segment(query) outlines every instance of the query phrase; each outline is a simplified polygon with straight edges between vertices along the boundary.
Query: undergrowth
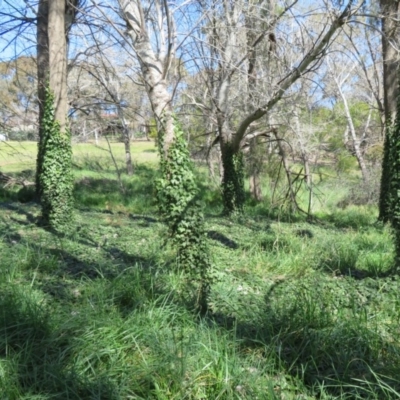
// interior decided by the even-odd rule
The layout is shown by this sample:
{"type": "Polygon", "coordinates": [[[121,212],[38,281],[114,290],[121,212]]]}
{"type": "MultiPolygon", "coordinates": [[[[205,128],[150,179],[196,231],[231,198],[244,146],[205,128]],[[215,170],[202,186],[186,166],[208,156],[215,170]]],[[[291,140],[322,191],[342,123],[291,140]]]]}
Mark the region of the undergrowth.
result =
{"type": "Polygon", "coordinates": [[[22,203],[12,196],[2,200],[0,219],[0,399],[92,399],[396,399],[400,397],[399,296],[400,280],[393,272],[395,250],[391,230],[376,222],[376,209],[371,206],[352,206],[339,210],[329,207],[321,208],[312,224],[302,218],[284,218],[280,215],[265,215],[262,206],[255,210],[247,206],[243,215],[221,218],[215,205],[218,192],[201,190],[202,200],[210,200],[205,227],[217,278],[211,287],[208,314],[200,319],[182,298],[182,274],[170,266],[176,264],[176,255],[159,240],[165,229],[157,214],[152,183],[157,173],[152,167],[139,165],[133,178],[122,176],[125,193],[109,172],[76,173],[75,195],[77,204],[76,229],[67,236],[49,232],[35,225],[41,209],[33,202],[22,203]]]}

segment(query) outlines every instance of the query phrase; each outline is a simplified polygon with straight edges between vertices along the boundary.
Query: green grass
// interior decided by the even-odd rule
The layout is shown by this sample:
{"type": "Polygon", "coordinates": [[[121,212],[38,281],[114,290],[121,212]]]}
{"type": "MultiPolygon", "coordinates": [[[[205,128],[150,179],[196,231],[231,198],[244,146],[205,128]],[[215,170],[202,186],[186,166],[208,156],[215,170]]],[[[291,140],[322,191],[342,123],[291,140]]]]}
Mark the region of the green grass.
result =
{"type": "MultiPolygon", "coordinates": [[[[37,142],[17,142],[9,141],[7,142],[0,142],[0,171],[4,173],[14,173],[35,168],[37,148],[37,142]]],[[[115,172],[115,168],[110,157],[108,143],[100,140],[98,145],[91,143],[74,143],[72,147],[73,149],[73,162],[77,169],[82,171],[83,168],[88,167],[88,171],[105,172],[115,172]]],[[[157,154],[155,146],[153,142],[142,141],[144,142],[131,142],[131,149],[132,158],[134,163],[146,163],[154,165],[157,161],[157,154]]],[[[110,142],[111,149],[118,162],[118,167],[122,169],[124,166],[124,147],[123,143],[110,142]]]]}
{"type": "MultiPolygon", "coordinates": [[[[157,175],[153,144],[141,143],[134,154],[136,169],[132,178],[122,172],[120,184],[108,153],[91,145],[74,145],[76,188],[76,230],[68,236],[57,236],[34,224],[41,210],[33,203],[19,203],[17,194],[3,189],[0,219],[0,399],[61,399],[283,399],[396,399],[400,397],[400,358],[399,335],[400,309],[400,278],[392,274],[394,251],[390,229],[376,223],[376,209],[372,206],[355,206],[339,209],[334,206],[346,193],[338,192],[335,180],[320,183],[321,200],[316,207],[318,219],[309,224],[303,217],[290,216],[285,210],[271,210],[268,200],[256,206],[249,200],[243,217],[222,218],[219,189],[208,185],[203,169],[198,170],[202,184],[202,199],[206,205],[206,225],[217,279],[211,290],[209,315],[201,319],[191,311],[190,302],[182,295],[184,282],[173,253],[164,243],[165,227],[159,222],[154,199],[154,180],[157,175]]],[[[16,156],[6,155],[0,169],[11,174],[18,174],[27,169],[25,163],[17,164],[18,157],[33,157],[35,145],[21,143],[16,156]]],[[[119,167],[123,170],[123,148],[118,144],[112,144],[119,167]]]]}

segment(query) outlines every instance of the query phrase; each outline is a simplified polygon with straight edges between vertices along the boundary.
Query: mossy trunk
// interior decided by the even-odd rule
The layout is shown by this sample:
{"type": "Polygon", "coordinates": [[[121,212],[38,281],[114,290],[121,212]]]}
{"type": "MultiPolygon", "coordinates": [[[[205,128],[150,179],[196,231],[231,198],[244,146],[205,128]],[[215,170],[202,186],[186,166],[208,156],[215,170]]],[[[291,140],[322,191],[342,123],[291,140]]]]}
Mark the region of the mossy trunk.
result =
{"type": "Polygon", "coordinates": [[[391,165],[391,148],[392,140],[391,141],[392,130],[390,124],[386,124],[385,135],[383,154],[382,169],[379,204],[379,219],[385,223],[390,221],[391,212],[390,187],[390,183],[392,178],[391,165]]]}
{"type": "Polygon", "coordinates": [[[235,152],[230,143],[224,143],[221,147],[222,153],[223,175],[222,187],[224,210],[225,214],[241,213],[243,212],[245,199],[244,180],[244,164],[243,155],[240,150],[235,152]]]}

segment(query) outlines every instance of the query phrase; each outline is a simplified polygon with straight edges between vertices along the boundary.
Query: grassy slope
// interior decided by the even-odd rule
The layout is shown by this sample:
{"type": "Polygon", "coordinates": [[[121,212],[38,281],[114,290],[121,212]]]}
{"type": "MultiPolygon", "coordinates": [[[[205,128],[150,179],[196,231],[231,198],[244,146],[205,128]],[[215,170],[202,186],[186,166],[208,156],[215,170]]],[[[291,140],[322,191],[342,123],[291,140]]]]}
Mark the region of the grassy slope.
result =
{"type": "MultiPolygon", "coordinates": [[[[327,193],[317,206],[321,220],[311,225],[299,219],[289,222],[285,214],[271,213],[267,206],[248,207],[246,216],[228,219],[219,216],[218,192],[206,186],[202,192],[206,205],[209,241],[219,279],[213,287],[210,301],[213,314],[204,319],[197,319],[180,295],[182,282],[178,272],[172,272],[174,257],[162,240],[164,227],[157,219],[153,187],[155,154],[153,144],[141,143],[135,147],[136,172],[134,177],[121,176],[123,194],[108,153],[91,145],[75,145],[74,160],[76,169],[77,229],[71,237],[57,237],[33,224],[40,210],[33,203],[22,204],[9,198],[1,204],[0,225],[0,399],[329,399],[398,399],[400,389],[399,316],[399,280],[386,275],[393,263],[393,249],[389,230],[375,223],[377,213],[373,208],[351,207],[344,210],[335,209],[334,181],[320,187],[327,193]]],[[[0,147],[0,170],[11,174],[28,168],[35,145],[14,145],[14,155],[7,154],[0,147]]],[[[123,147],[115,143],[115,157],[123,168],[123,147]]]]}

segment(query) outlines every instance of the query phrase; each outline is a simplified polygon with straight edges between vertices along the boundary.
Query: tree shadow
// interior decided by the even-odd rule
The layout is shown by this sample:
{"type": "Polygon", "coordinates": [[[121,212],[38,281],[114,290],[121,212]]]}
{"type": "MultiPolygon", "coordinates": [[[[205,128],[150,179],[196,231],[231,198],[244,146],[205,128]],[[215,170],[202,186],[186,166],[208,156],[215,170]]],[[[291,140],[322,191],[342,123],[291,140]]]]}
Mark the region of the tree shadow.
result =
{"type": "Polygon", "coordinates": [[[207,232],[207,234],[208,238],[212,239],[218,242],[224,246],[231,249],[238,249],[239,245],[234,240],[230,239],[226,236],[214,230],[211,230],[207,232]]]}
{"type": "MultiPolygon", "coordinates": [[[[311,285],[305,290],[301,283],[296,282],[294,286],[301,289],[297,291],[288,289],[291,283],[281,279],[272,285],[265,296],[265,306],[251,322],[249,318],[234,318],[224,314],[210,315],[213,321],[229,330],[234,331],[241,348],[246,352],[252,349],[260,349],[267,355],[274,358],[277,367],[303,381],[311,391],[315,392],[317,396],[322,395],[321,388],[333,396],[351,396],[345,398],[368,398],[374,392],[374,398],[389,398],[392,389],[400,391],[400,345],[392,337],[380,334],[379,329],[370,329],[361,315],[366,312],[360,304],[354,305],[360,293],[354,290],[354,297],[347,302],[331,307],[329,295],[324,294],[324,290],[337,290],[345,296],[348,288],[339,286],[326,289],[326,283],[311,285]],[[358,307],[360,315],[352,313],[351,307],[358,307]],[[347,313],[347,318],[337,317],[342,310],[347,313]]],[[[336,296],[336,301],[340,303],[340,296],[336,296]]],[[[243,315],[251,311],[247,307],[243,315]]]]}
{"type": "MultiPolygon", "coordinates": [[[[25,224],[33,224],[37,222],[38,217],[34,215],[26,209],[25,205],[22,205],[9,202],[1,202],[0,204],[0,208],[3,208],[22,216],[25,216],[26,220],[25,224]]],[[[24,224],[24,221],[16,220],[14,217],[14,221],[19,223],[24,224]]],[[[32,205],[31,203],[30,206],[32,205]]]]}
{"type": "MultiPolygon", "coordinates": [[[[109,282],[124,273],[126,269],[139,271],[143,276],[143,282],[148,280],[148,276],[161,275],[168,269],[171,261],[164,261],[162,267],[153,257],[143,257],[137,254],[130,253],[120,248],[117,244],[97,241],[92,238],[88,232],[79,232],[70,239],[78,246],[67,250],[64,246],[57,244],[58,240],[66,236],[41,227],[51,235],[47,239],[38,241],[33,237],[21,235],[20,226],[29,226],[30,222],[11,217],[2,221],[5,233],[2,237],[3,242],[11,247],[17,245],[26,245],[27,252],[24,261],[24,269],[34,271],[47,279],[36,279],[35,285],[39,285],[41,290],[59,301],[75,301],[70,289],[73,284],[82,280],[105,280],[109,282]]],[[[8,204],[9,209],[30,218],[32,214],[8,204]]],[[[144,221],[148,221],[148,217],[143,217],[144,221]]],[[[135,219],[142,219],[137,215],[135,219]]]]}
{"type": "MultiPolygon", "coordinates": [[[[115,400],[119,399],[116,385],[103,373],[93,379],[83,378],[73,367],[74,363],[72,359],[71,344],[72,337],[69,332],[59,330],[52,320],[49,310],[31,296],[21,290],[13,288],[3,290],[0,296],[0,347],[0,357],[5,358],[12,367],[12,373],[17,378],[12,381],[18,386],[18,393],[24,396],[45,395],[54,399],[94,399],[115,400]]],[[[3,388],[3,393],[7,398],[7,390],[15,390],[15,387],[3,388]]]]}
{"type": "Polygon", "coordinates": [[[155,176],[157,175],[157,171],[151,168],[144,166],[138,166],[135,170],[135,174],[131,177],[127,178],[123,174],[120,179],[122,180],[98,177],[86,177],[75,182],[74,192],[74,196],[76,203],[80,207],[87,207],[100,206],[105,207],[111,204],[115,204],[127,206],[133,203],[144,205],[148,209],[150,205],[155,205],[154,186],[155,176]]]}

